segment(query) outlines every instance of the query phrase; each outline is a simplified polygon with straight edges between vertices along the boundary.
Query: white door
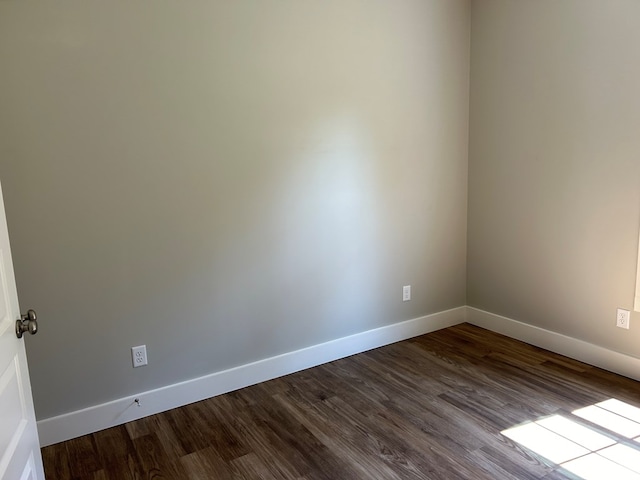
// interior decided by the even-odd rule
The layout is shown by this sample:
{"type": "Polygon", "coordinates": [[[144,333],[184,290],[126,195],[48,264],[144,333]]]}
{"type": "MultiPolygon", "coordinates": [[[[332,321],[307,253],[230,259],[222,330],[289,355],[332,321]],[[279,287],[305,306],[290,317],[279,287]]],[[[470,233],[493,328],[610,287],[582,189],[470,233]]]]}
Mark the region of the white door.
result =
{"type": "Polygon", "coordinates": [[[0,188],[0,480],[44,480],[44,475],[37,431],[24,343],[24,338],[18,339],[16,331],[16,321],[21,318],[18,301],[1,187],[0,188]]]}

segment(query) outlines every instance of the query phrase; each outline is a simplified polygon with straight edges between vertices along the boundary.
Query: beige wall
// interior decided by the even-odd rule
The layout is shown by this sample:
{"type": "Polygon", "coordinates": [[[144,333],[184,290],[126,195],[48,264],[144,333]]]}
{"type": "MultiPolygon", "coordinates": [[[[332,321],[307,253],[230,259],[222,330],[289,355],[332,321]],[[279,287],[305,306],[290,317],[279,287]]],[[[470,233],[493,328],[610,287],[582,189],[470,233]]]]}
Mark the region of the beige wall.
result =
{"type": "Polygon", "coordinates": [[[361,0],[238,2],[221,1],[161,2],[0,2],[0,167],[22,309],[36,308],[41,318],[41,333],[27,341],[38,418],[45,418],[358,332],[465,304],[469,47],[469,3],[465,0],[400,0],[386,3],[361,0]],[[131,369],[130,346],[147,344],[150,366],[131,369]],[[401,285],[413,284],[413,301],[401,303],[401,285]]]}
{"type": "Polygon", "coordinates": [[[633,308],[640,206],[640,2],[633,0],[535,0],[483,0],[472,3],[471,131],[469,165],[468,280],[468,304],[485,310],[629,354],[640,355],[640,316],[632,315],[630,332],[615,327],[616,307],[633,308]]]}

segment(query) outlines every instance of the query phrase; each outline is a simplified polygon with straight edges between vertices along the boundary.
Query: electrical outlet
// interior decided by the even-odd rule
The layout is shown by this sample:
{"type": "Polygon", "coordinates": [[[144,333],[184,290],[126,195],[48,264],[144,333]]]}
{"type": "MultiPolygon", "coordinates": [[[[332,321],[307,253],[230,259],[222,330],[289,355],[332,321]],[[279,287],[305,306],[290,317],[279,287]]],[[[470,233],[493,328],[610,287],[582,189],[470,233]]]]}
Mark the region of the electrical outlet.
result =
{"type": "Polygon", "coordinates": [[[403,302],[405,302],[411,300],[411,286],[409,285],[405,286],[403,286],[403,294],[402,298],[403,302]]]}
{"type": "Polygon", "coordinates": [[[617,311],[617,324],[616,322],[617,327],[623,328],[625,329],[629,329],[630,319],[630,311],[628,310],[618,308],[617,311]]]}
{"type": "Polygon", "coordinates": [[[146,345],[142,345],[131,348],[132,356],[132,362],[134,368],[143,366],[148,364],[147,358],[146,345]]]}

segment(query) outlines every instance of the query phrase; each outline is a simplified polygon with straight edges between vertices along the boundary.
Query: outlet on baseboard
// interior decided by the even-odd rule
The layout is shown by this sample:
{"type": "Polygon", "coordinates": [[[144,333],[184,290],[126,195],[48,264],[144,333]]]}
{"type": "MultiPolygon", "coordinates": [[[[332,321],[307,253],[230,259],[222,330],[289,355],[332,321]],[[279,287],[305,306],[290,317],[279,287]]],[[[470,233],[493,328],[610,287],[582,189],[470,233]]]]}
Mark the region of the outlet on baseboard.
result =
{"type": "Polygon", "coordinates": [[[628,310],[618,308],[617,311],[617,321],[616,325],[620,328],[629,329],[630,319],[630,311],[628,310]]]}

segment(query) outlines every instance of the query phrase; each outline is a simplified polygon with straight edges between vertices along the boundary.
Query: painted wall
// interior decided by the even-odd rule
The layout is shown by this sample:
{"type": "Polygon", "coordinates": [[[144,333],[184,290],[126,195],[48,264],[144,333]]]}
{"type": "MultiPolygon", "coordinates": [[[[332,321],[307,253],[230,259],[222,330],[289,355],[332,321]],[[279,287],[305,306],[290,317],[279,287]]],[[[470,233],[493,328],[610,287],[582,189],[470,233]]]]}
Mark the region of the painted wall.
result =
{"type": "Polygon", "coordinates": [[[160,2],[0,2],[0,166],[22,310],[35,307],[41,318],[41,333],[27,341],[37,414],[42,419],[340,337],[465,304],[470,5],[466,0],[400,0],[388,3],[359,0],[240,2],[216,1],[160,2]],[[131,367],[130,346],[147,344],[150,365],[135,370],[131,367]],[[412,284],[413,301],[401,302],[401,286],[412,284]]]}
{"type": "Polygon", "coordinates": [[[632,315],[630,332],[615,327],[616,307],[633,309],[640,208],[640,2],[633,0],[540,0],[534,1],[486,0],[472,3],[472,25],[468,249],[468,305],[628,354],[640,356],[640,315],[632,315]]]}

